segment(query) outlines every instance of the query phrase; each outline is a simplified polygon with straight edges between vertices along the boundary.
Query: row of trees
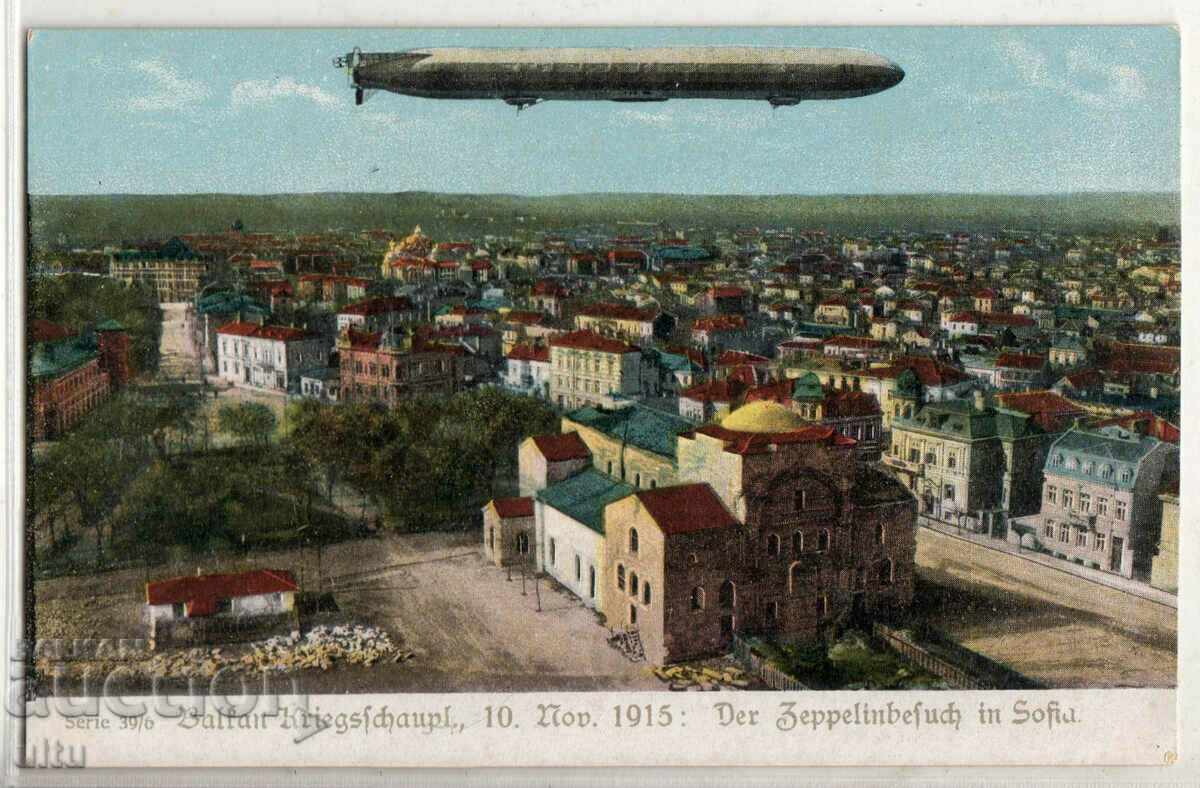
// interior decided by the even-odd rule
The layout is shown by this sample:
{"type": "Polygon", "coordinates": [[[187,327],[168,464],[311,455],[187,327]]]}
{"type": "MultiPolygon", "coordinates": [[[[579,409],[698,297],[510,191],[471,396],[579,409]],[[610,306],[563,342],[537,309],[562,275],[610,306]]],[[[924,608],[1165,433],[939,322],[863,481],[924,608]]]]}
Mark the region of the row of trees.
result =
{"type": "Polygon", "coordinates": [[[526,435],[555,431],[558,422],[552,410],[543,401],[486,388],[444,400],[422,399],[405,402],[390,411],[372,404],[350,405],[334,408],[303,399],[289,406],[290,443],[305,460],[304,468],[329,498],[337,484],[345,484],[357,490],[383,513],[388,525],[398,530],[411,531],[450,527],[470,522],[471,515],[497,491],[498,482],[513,475],[517,445],[526,435]]]}
{"type": "Polygon", "coordinates": [[[87,330],[102,318],[112,318],[128,330],[135,373],[153,373],[157,371],[160,357],[160,341],[162,329],[161,310],[153,292],[138,284],[131,286],[109,278],[76,274],[65,274],[58,276],[38,276],[27,279],[27,315],[67,326],[77,331],[87,330]]]}

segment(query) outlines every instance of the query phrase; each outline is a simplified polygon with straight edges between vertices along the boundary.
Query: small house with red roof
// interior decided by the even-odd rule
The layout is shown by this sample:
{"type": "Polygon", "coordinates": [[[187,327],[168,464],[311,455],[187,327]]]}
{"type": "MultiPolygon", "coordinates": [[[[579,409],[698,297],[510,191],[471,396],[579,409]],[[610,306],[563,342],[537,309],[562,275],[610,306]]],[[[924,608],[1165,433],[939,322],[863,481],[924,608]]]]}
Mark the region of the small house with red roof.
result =
{"type": "Polygon", "coordinates": [[[152,648],[244,639],[261,636],[278,627],[295,628],[295,594],[300,590],[292,571],[275,569],[255,569],[233,574],[199,574],[146,583],[146,619],[149,623],[152,648]]]}
{"type": "Polygon", "coordinates": [[[535,529],[533,497],[494,498],[483,508],[484,555],[497,566],[502,567],[515,564],[527,563],[532,568],[535,529]]]}
{"type": "Polygon", "coordinates": [[[590,466],[592,462],[592,453],[577,431],[531,436],[518,446],[519,488],[522,495],[532,495],[534,491],[547,487],[590,466]]]}

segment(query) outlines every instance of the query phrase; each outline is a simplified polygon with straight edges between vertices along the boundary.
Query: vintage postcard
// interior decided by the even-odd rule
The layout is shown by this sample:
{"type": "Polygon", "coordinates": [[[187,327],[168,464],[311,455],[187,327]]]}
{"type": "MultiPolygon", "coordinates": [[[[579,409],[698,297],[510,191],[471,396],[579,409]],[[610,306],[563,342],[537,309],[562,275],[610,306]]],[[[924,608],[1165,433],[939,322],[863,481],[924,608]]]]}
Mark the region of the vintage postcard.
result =
{"type": "Polygon", "coordinates": [[[1167,26],[520,29],[30,29],[25,42],[24,382],[23,621],[5,688],[18,776],[112,767],[1165,765],[1178,758],[1176,711],[1183,373],[1180,31],[1167,26]]]}

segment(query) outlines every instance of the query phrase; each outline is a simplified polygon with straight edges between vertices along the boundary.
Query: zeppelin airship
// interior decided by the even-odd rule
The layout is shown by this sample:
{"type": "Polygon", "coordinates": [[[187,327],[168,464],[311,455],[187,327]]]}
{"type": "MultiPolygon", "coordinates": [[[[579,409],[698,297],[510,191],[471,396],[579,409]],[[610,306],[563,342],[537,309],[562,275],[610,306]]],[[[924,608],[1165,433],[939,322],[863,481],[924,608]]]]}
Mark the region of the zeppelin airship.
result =
{"type": "Polygon", "coordinates": [[[335,66],[347,68],[359,105],[366,90],[384,90],[412,96],[445,99],[500,99],[520,109],[546,100],[606,100],[620,102],[649,102],[683,99],[765,100],[774,106],[794,106],[802,101],[853,98],[874,94],[898,84],[904,77],[903,69],[883,57],[862,50],[844,48],[726,47],[590,48],[434,48],[387,53],[366,53],[356,50],[334,60],[335,66]]]}

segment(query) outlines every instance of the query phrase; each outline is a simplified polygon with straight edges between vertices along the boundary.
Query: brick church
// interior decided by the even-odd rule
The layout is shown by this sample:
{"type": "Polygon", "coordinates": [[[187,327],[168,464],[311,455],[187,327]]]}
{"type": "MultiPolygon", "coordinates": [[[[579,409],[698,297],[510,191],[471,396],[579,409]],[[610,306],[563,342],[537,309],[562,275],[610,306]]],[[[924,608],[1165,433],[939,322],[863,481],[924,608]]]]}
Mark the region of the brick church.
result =
{"type": "Polygon", "coordinates": [[[640,475],[631,485],[622,462],[618,473],[609,459],[593,430],[577,430],[568,414],[562,439],[528,438],[519,451],[523,498],[495,500],[484,509],[484,551],[498,565],[521,560],[548,574],[602,614],[613,630],[637,630],[648,660],[656,665],[726,653],[734,634],[769,635],[788,640],[807,640],[855,619],[904,612],[913,597],[916,502],[903,486],[866,464],[855,461],[855,442],[827,426],[806,422],[794,412],[774,402],[760,400],[732,412],[718,424],[685,430],[673,435],[672,474],[640,475]],[[660,475],[671,483],[657,485],[660,475]]]}

